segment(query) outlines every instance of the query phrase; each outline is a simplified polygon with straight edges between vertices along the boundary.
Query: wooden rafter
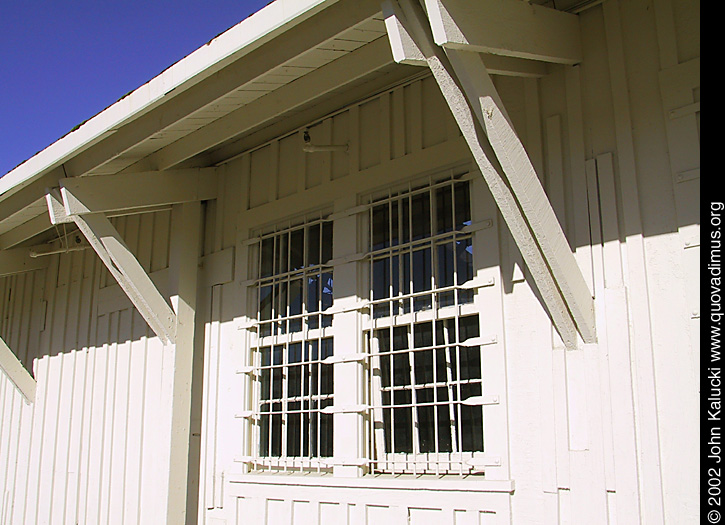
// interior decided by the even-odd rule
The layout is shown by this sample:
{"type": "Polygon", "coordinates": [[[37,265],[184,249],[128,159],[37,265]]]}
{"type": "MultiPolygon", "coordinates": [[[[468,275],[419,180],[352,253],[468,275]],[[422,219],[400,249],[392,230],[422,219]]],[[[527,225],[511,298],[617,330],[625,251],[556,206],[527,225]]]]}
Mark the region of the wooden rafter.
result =
{"type": "Polygon", "coordinates": [[[217,174],[214,168],[154,171],[90,177],[64,178],[59,181],[63,206],[67,216],[81,215],[89,213],[116,213],[197,201],[214,199],[217,195],[217,174]]]}
{"type": "Polygon", "coordinates": [[[579,16],[517,0],[491,0],[481,1],[459,0],[424,0],[435,42],[447,49],[457,49],[573,65],[582,61],[579,16]]]}

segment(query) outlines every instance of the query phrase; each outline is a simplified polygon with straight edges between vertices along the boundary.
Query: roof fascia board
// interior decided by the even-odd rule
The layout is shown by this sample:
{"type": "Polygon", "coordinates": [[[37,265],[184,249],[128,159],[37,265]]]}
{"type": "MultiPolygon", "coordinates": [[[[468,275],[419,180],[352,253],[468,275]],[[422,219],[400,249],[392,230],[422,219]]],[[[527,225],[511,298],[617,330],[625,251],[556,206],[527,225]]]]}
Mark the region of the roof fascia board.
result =
{"type": "Polygon", "coordinates": [[[92,118],[79,128],[49,146],[0,178],[0,200],[14,191],[58,166],[68,159],[109,136],[120,127],[141,116],[160,104],[173,91],[175,96],[212,75],[228,64],[238,59],[340,0],[277,0],[246,19],[173,65],[156,77],[92,118]]]}

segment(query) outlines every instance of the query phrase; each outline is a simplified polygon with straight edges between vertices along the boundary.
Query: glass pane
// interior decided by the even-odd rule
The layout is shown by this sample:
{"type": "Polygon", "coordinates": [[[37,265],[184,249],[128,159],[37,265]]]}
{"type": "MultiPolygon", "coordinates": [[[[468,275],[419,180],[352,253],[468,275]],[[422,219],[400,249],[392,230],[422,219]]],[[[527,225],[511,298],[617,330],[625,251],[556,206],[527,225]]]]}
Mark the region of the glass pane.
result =
{"type": "Polygon", "coordinates": [[[302,413],[297,412],[301,410],[301,402],[292,402],[288,404],[288,409],[291,413],[287,415],[287,456],[292,457],[300,457],[301,452],[302,413]]]}
{"type": "Polygon", "coordinates": [[[310,266],[320,264],[320,251],[321,229],[321,224],[315,224],[315,225],[308,227],[307,236],[307,249],[308,265],[310,266]]]}
{"type": "Polygon", "coordinates": [[[433,383],[433,350],[427,350],[425,351],[419,351],[414,353],[415,375],[415,383],[418,385],[433,383]]]}
{"type": "Polygon", "coordinates": [[[455,220],[456,224],[455,229],[460,230],[471,223],[470,190],[468,182],[460,182],[455,184],[455,220]]]}
{"type": "Polygon", "coordinates": [[[429,247],[421,250],[417,250],[413,252],[413,292],[417,292],[429,290],[431,289],[432,266],[431,261],[431,251],[429,247]]]}
{"type": "MultiPolygon", "coordinates": [[[[435,408],[431,405],[417,407],[419,444],[420,452],[425,453],[436,452],[435,431],[435,408]]],[[[425,389],[420,389],[416,390],[416,402],[419,404],[428,404],[434,401],[432,387],[425,389]]]]}
{"type": "MultiPolygon", "coordinates": [[[[452,419],[451,406],[446,404],[436,406],[438,431],[438,442],[439,452],[453,452],[452,444],[451,419],[452,419]]],[[[437,393],[438,401],[439,403],[448,401],[448,390],[445,388],[438,388],[437,393]]]]}
{"type": "MultiPolygon", "coordinates": [[[[333,394],[333,365],[320,365],[320,394],[325,395],[333,394]]],[[[321,354],[320,359],[323,360],[333,355],[333,340],[329,338],[321,340],[321,354]]]]}
{"type": "Polygon", "coordinates": [[[459,328],[458,341],[462,342],[470,338],[477,337],[479,336],[479,319],[477,315],[473,315],[471,316],[461,317],[459,320],[459,328]]]}
{"type": "MultiPolygon", "coordinates": [[[[404,408],[395,408],[393,411],[393,426],[394,438],[393,442],[394,448],[393,452],[400,453],[413,453],[412,412],[410,407],[404,408]]],[[[412,396],[410,390],[404,391],[395,391],[393,394],[394,405],[410,405],[412,401],[412,396]]]]}
{"type": "Polygon", "coordinates": [[[384,258],[382,259],[378,259],[373,262],[373,299],[376,300],[389,297],[390,291],[390,272],[389,268],[390,262],[390,258],[384,258]]]}
{"type": "MultiPolygon", "coordinates": [[[[302,366],[290,366],[287,371],[288,377],[288,387],[287,397],[296,397],[302,394],[302,366]]],[[[288,361],[290,364],[299,363],[302,361],[302,343],[294,343],[289,345],[288,350],[288,361]]]]}
{"type": "Polygon", "coordinates": [[[439,288],[452,286],[454,283],[454,273],[455,269],[454,258],[454,246],[452,242],[437,246],[437,259],[438,265],[436,279],[436,287],[439,288]]]}
{"type": "Polygon", "coordinates": [[[288,271],[288,235],[289,234],[285,233],[277,236],[277,243],[276,274],[284,273],[288,271]]]}
{"type": "Polygon", "coordinates": [[[430,236],[430,196],[428,192],[413,195],[412,200],[412,215],[414,219],[412,226],[412,240],[419,240],[430,236]]]}
{"type": "Polygon", "coordinates": [[[261,250],[260,277],[264,278],[273,275],[274,271],[274,237],[269,237],[261,241],[261,250]]]}
{"type": "MultiPolygon", "coordinates": [[[[322,457],[333,457],[333,414],[320,414],[320,451],[319,455],[322,457]]],[[[333,400],[329,399],[320,401],[320,409],[333,405],[333,400]]]]}
{"type": "MultiPolygon", "coordinates": [[[[296,279],[289,282],[289,316],[301,315],[303,310],[303,283],[302,279],[296,279]]],[[[301,328],[299,329],[290,331],[299,331],[301,328]]]]}
{"type": "Polygon", "coordinates": [[[333,227],[332,222],[324,222],[322,225],[322,258],[321,263],[324,264],[332,259],[333,235],[333,227]]]}
{"type": "Polygon", "coordinates": [[[452,231],[453,227],[453,212],[452,189],[449,185],[436,189],[436,233],[440,234],[452,231]]]}
{"type": "Polygon", "coordinates": [[[271,347],[262,347],[261,349],[260,347],[261,361],[261,366],[265,367],[271,365],[271,347]]]}
{"type": "Polygon", "coordinates": [[[271,320],[272,318],[272,286],[261,286],[259,294],[259,317],[260,321],[271,320]]]}
{"type": "Polygon", "coordinates": [[[389,247],[389,232],[390,224],[389,207],[388,203],[382,204],[384,205],[375,206],[372,211],[372,250],[377,250],[389,247]]]}
{"type": "Polygon", "coordinates": [[[272,414],[271,447],[271,456],[281,456],[282,450],[282,403],[274,403],[272,406],[272,411],[278,413],[272,414]]]}
{"type": "MultiPolygon", "coordinates": [[[[270,437],[269,433],[270,429],[270,416],[262,414],[260,418],[260,426],[259,449],[260,456],[264,457],[268,457],[270,453],[270,442],[269,444],[270,437]]],[[[268,412],[270,408],[269,405],[262,405],[261,412],[268,412]]]]}
{"type": "Polygon", "coordinates": [[[472,279],[473,277],[473,258],[472,254],[473,250],[471,237],[467,239],[456,241],[456,258],[457,284],[460,285],[472,279]]]}
{"type": "MultiPolygon", "coordinates": [[[[426,247],[425,249],[413,251],[413,292],[419,292],[431,289],[432,272],[431,249],[426,247]]],[[[429,309],[432,305],[430,296],[419,297],[414,299],[414,307],[415,311],[419,311],[429,309]]]]}
{"type": "Polygon", "coordinates": [[[302,269],[304,265],[304,229],[298,229],[291,232],[290,237],[290,271],[302,269]]]}
{"type": "Polygon", "coordinates": [[[432,322],[428,322],[424,323],[419,323],[414,326],[414,348],[420,348],[433,346],[433,336],[432,329],[433,327],[432,322]]]}
{"type": "Polygon", "coordinates": [[[393,354],[393,382],[394,386],[408,386],[411,384],[410,363],[408,353],[403,353],[399,354],[393,354]]]}
{"type": "MultiPolygon", "coordinates": [[[[467,451],[483,451],[483,414],[481,406],[472,406],[460,405],[461,413],[461,442],[462,450],[467,451]]],[[[481,395],[481,384],[467,384],[461,386],[461,399],[464,400],[468,398],[481,395]]]]}
{"type": "Polygon", "coordinates": [[[260,386],[260,392],[261,400],[267,400],[271,399],[270,394],[270,369],[261,369],[260,386]]]}
{"type": "Polygon", "coordinates": [[[401,242],[406,243],[410,241],[410,198],[405,196],[400,202],[401,210],[400,214],[401,218],[401,242]]]}
{"type": "Polygon", "coordinates": [[[272,374],[272,399],[281,399],[283,391],[283,373],[281,368],[274,368],[271,370],[272,374]]]}
{"type": "Polygon", "coordinates": [[[324,273],[321,275],[322,285],[322,309],[323,311],[331,307],[333,303],[333,273],[324,273]]]}

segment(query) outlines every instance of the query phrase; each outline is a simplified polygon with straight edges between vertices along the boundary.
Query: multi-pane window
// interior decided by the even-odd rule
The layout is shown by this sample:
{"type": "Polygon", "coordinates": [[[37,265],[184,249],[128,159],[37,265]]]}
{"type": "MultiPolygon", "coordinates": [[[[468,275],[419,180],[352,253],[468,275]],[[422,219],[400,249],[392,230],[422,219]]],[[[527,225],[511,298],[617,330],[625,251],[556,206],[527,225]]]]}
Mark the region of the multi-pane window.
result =
{"type": "Polygon", "coordinates": [[[324,468],[325,464],[319,458],[332,456],[332,442],[333,438],[332,415],[323,410],[333,405],[333,366],[324,361],[333,354],[333,339],[330,332],[333,317],[325,313],[332,305],[333,272],[329,262],[332,256],[332,225],[330,221],[320,220],[262,236],[257,255],[256,305],[257,315],[255,343],[252,348],[257,406],[253,426],[255,463],[262,468],[324,468]]]}
{"type": "Polygon", "coordinates": [[[482,371],[480,347],[475,345],[479,332],[479,317],[473,305],[474,293],[469,285],[474,275],[469,182],[450,180],[434,185],[393,194],[370,204],[370,312],[372,317],[367,335],[370,357],[368,382],[372,421],[370,456],[374,472],[404,472],[467,473],[472,471],[469,461],[484,448],[482,397],[482,371]]]}

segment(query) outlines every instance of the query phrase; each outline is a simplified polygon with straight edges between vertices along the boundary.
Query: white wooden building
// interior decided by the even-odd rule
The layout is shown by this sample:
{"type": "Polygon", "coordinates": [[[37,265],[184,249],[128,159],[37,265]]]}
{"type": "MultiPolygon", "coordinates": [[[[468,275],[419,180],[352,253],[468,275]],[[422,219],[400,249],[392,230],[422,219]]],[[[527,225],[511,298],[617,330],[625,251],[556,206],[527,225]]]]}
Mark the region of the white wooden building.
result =
{"type": "Polygon", "coordinates": [[[700,84],[699,1],[695,0],[276,0],[0,178],[0,524],[504,524],[699,523],[699,250],[700,84]]]}

